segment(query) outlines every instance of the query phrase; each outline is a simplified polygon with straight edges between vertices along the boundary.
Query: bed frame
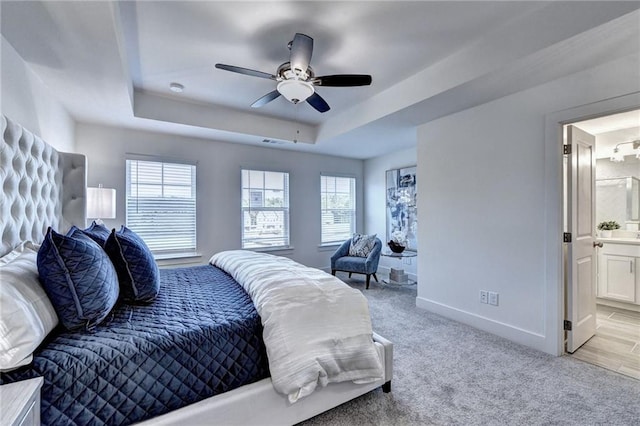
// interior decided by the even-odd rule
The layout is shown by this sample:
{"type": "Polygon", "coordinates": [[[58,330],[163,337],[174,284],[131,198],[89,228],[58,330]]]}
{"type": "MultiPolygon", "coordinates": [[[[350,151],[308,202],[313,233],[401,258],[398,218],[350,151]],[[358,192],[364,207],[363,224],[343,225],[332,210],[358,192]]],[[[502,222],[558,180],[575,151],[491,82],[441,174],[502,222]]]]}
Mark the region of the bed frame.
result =
{"type": "MultiPolygon", "coordinates": [[[[1,205],[0,230],[1,237],[0,256],[9,252],[23,241],[29,240],[40,243],[43,239],[49,225],[65,233],[73,224],[82,228],[86,225],[86,159],[84,155],[59,152],[39,138],[3,115],[1,121],[3,140],[0,150],[0,182],[3,200],[1,205]]],[[[142,425],[196,424],[212,423],[230,425],[273,424],[291,425],[305,420],[380,387],[386,392],[390,392],[392,375],[393,344],[389,341],[374,333],[374,341],[385,371],[383,379],[367,384],[356,384],[348,382],[330,384],[293,404],[289,403],[286,396],[274,391],[270,378],[265,379],[204,400],[140,423],[142,425]]]]}

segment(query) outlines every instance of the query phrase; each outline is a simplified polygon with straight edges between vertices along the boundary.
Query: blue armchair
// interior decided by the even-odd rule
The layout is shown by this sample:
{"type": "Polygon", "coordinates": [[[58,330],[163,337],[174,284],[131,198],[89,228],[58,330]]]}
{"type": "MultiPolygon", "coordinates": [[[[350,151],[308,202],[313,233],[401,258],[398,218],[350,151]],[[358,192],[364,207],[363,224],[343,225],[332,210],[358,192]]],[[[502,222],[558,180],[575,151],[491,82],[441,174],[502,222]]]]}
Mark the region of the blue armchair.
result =
{"type": "Polygon", "coordinates": [[[353,273],[363,274],[366,275],[366,289],[369,288],[371,274],[378,283],[376,274],[382,247],[381,239],[376,238],[375,245],[366,258],[364,257],[349,256],[349,250],[351,243],[351,239],[344,242],[337,250],[331,258],[331,265],[332,275],[335,275],[337,271],[349,272],[349,279],[353,273]]]}

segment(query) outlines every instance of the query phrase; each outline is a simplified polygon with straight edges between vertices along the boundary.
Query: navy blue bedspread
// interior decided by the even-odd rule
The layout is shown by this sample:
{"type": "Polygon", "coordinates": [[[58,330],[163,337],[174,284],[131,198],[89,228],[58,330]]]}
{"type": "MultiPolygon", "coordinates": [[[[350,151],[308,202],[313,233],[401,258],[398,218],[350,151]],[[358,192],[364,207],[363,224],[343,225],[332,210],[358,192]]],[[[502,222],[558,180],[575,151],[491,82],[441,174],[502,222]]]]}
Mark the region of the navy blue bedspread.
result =
{"type": "Polygon", "coordinates": [[[29,366],[1,375],[2,384],[42,375],[45,380],[42,392],[42,424],[113,425],[129,424],[156,416],[268,376],[267,358],[262,337],[261,321],[248,295],[236,281],[218,268],[207,265],[198,267],[161,270],[161,286],[159,296],[152,304],[144,306],[118,305],[113,312],[113,317],[108,319],[93,332],[70,332],[57,328],[34,354],[34,362],[29,366]]]}

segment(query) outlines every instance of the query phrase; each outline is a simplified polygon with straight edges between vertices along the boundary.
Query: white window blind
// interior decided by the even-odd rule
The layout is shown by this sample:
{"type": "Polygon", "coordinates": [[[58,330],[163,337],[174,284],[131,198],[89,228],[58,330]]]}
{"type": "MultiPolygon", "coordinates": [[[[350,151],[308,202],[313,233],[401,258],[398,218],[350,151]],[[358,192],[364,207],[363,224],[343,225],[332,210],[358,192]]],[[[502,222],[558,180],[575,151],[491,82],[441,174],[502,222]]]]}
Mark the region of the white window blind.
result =
{"type": "Polygon", "coordinates": [[[350,238],[355,231],[356,206],[355,195],[355,178],[351,177],[344,177],[321,175],[321,243],[326,244],[342,242],[350,238]]]}
{"type": "Polygon", "coordinates": [[[285,247],[289,246],[289,173],[252,170],[242,170],[242,248],[248,249],[285,247]]]}
{"type": "Polygon", "coordinates": [[[196,248],[196,165],[152,161],[126,160],[126,226],[137,233],[145,242],[154,254],[195,252],[196,248]]]}

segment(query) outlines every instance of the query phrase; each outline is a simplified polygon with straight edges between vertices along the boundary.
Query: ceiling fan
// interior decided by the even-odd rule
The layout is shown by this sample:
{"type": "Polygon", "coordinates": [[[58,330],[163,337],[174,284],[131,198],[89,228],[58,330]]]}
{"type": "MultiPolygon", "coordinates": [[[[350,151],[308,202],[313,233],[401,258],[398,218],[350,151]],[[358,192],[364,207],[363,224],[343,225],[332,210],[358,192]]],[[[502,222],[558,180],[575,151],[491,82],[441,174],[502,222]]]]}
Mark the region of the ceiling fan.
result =
{"type": "Polygon", "coordinates": [[[316,91],[316,86],[341,87],[364,86],[371,84],[373,78],[369,75],[353,74],[341,74],[316,77],[314,72],[309,64],[311,59],[313,48],[313,39],[305,34],[296,33],[293,40],[287,45],[290,50],[290,60],[279,66],[275,75],[250,69],[229,65],[217,63],[215,68],[251,76],[273,80],[278,82],[275,90],[263,96],[250,105],[255,108],[263,106],[282,95],[289,101],[294,104],[306,101],[319,112],[324,113],[330,109],[329,105],[316,91]]]}

